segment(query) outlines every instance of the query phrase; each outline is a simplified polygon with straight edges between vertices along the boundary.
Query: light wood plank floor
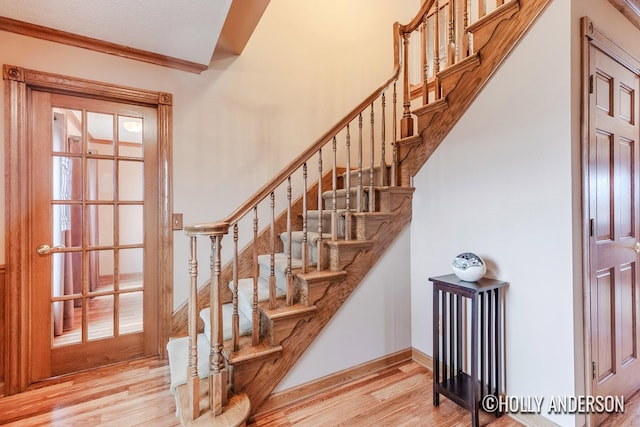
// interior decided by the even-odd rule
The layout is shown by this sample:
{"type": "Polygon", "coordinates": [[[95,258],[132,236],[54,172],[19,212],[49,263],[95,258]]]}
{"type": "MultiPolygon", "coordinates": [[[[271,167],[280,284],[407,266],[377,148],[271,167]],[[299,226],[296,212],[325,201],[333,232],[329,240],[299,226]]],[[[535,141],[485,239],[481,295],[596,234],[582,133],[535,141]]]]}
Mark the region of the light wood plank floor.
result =
{"type": "MultiPolygon", "coordinates": [[[[180,426],[175,414],[175,401],[169,390],[170,376],[166,361],[148,358],[60,378],[43,383],[24,393],[0,399],[0,424],[12,426],[110,426],[119,427],[138,426],[167,427],[180,426]]],[[[328,426],[434,426],[461,427],[470,425],[470,414],[445,398],[441,398],[441,407],[433,408],[431,372],[415,362],[407,362],[343,385],[270,413],[260,415],[247,427],[328,426]]],[[[625,404],[626,411],[607,420],[605,426],[640,426],[640,392],[625,404]]],[[[507,416],[497,419],[491,415],[482,413],[480,425],[494,427],[513,427],[521,425],[507,416]]]]}
{"type": "MultiPolygon", "coordinates": [[[[247,427],[272,427],[303,426],[314,427],[345,426],[385,426],[392,427],[409,426],[413,427],[440,426],[468,426],[472,423],[470,413],[449,400],[441,396],[439,408],[434,407],[432,401],[432,373],[417,362],[407,362],[395,367],[389,368],[322,393],[269,414],[262,414],[247,427]]],[[[480,424],[484,426],[497,427],[513,427],[523,425],[506,416],[500,418],[481,412],[480,424]]]]}

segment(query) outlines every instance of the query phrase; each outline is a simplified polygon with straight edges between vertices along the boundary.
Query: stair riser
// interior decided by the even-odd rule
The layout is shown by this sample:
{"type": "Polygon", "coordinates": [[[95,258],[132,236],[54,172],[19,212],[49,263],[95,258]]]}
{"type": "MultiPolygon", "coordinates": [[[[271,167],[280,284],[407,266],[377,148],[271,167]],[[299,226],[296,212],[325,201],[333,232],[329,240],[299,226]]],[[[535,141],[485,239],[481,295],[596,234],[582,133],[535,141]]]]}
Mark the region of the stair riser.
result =
{"type": "MultiPolygon", "coordinates": [[[[276,287],[282,290],[286,291],[287,281],[285,272],[283,271],[276,265],[274,269],[274,274],[276,281],[276,287]]],[[[261,263],[260,266],[260,277],[269,281],[271,276],[270,271],[270,265],[265,265],[261,263]]]]}
{"type": "MultiPolygon", "coordinates": [[[[345,234],[345,220],[343,215],[337,214],[337,224],[338,238],[344,238],[345,234]]],[[[329,212],[329,215],[323,215],[322,224],[322,233],[330,233],[332,230],[332,222],[330,214],[332,212],[329,212]]],[[[318,220],[317,216],[309,216],[307,222],[307,226],[308,230],[312,230],[317,232],[319,220],[318,220]]]]}
{"type": "MultiPolygon", "coordinates": [[[[291,251],[292,258],[302,259],[302,255],[303,241],[292,240],[291,251]]],[[[317,259],[317,245],[311,242],[307,242],[308,254],[310,263],[316,263],[317,259]]],[[[281,238],[286,251],[287,245],[287,238],[285,234],[281,238]]]]}
{"type": "Polygon", "coordinates": [[[271,345],[279,345],[284,339],[288,337],[295,328],[300,320],[308,321],[316,313],[308,313],[300,316],[295,316],[285,319],[273,320],[267,319],[264,315],[262,318],[262,322],[261,329],[271,345]]]}
{"type": "MultiPolygon", "coordinates": [[[[333,198],[332,194],[328,193],[323,193],[324,205],[328,210],[333,210],[333,198]]],[[[347,209],[346,202],[346,196],[341,195],[336,197],[336,209],[347,209]]],[[[353,189],[350,195],[349,208],[352,210],[357,209],[357,194],[353,189]]],[[[360,199],[361,203],[360,204],[361,210],[368,210],[368,199],[367,194],[363,188],[362,194],[360,199]]]]}
{"type": "Polygon", "coordinates": [[[412,197],[413,189],[409,187],[389,187],[376,190],[376,212],[387,213],[393,212],[398,209],[405,200],[412,197]]]}

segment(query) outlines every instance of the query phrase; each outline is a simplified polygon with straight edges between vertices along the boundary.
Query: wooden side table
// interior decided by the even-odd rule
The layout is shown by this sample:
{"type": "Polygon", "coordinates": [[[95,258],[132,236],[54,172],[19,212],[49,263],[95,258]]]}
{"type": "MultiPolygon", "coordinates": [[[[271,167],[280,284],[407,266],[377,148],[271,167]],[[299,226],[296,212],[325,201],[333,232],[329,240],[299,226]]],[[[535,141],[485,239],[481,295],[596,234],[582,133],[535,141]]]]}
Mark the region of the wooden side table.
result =
{"type": "MultiPolygon", "coordinates": [[[[471,426],[479,427],[479,402],[487,395],[493,395],[500,399],[501,385],[504,377],[502,360],[503,314],[502,303],[507,282],[483,278],[476,282],[462,281],[453,274],[428,278],[433,284],[433,404],[438,407],[441,394],[470,411],[472,420],[471,426]],[[465,333],[469,311],[470,317],[469,344],[465,333]],[[470,372],[465,372],[463,368],[467,356],[470,363],[470,372]],[[464,297],[471,301],[468,311],[463,306],[464,297]]],[[[498,407],[496,417],[503,415],[498,407]]]]}

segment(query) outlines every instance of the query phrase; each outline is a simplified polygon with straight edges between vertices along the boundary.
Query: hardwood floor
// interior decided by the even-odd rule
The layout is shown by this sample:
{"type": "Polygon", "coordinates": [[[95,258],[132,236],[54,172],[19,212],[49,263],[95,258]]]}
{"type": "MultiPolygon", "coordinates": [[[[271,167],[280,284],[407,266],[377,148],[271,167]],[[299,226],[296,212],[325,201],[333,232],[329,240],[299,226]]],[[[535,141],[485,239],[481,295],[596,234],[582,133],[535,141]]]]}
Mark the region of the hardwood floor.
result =
{"type": "MultiPolygon", "coordinates": [[[[367,376],[271,413],[259,415],[248,427],[268,427],[307,426],[311,427],[348,426],[387,426],[392,427],[409,426],[413,427],[440,426],[469,426],[471,422],[471,414],[442,396],[439,407],[434,407],[432,401],[432,377],[431,372],[418,363],[411,361],[367,376]]],[[[481,413],[480,422],[481,426],[502,427],[513,427],[523,425],[506,416],[499,418],[487,413],[481,413]]]]}
{"type": "MultiPolygon", "coordinates": [[[[175,401],[169,390],[169,369],[165,361],[153,357],[59,378],[36,385],[30,391],[0,399],[0,424],[12,426],[115,426],[119,427],[138,426],[169,427],[180,426],[175,414],[175,401]]],[[[432,406],[431,372],[415,362],[408,362],[375,373],[272,412],[259,415],[246,427],[270,427],[387,426],[391,427],[408,426],[414,427],[433,426],[461,427],[470,425],[470,414],[444,397],[438,409],[432,406]]],[[[606,426],[637,426],[640,419],[640,392],[625,404],[626,413],[617,415],[604,422],[606,426]]],[[[506,416],[497,419],[492,415],[481,412],[481,425],[493,427],[514,427],[522,424],[506,416]]]]}
{"type": "Polygon", "coordinates": [[[0,399],[0,424],[12,426],[136,426],[178,426],[179,422],[175,415],[175,403],[173,395],[169,392],[170,376],[167,361],[149,358],[116,365],[51,380],[35,386],[30,391],[0,399]]]}

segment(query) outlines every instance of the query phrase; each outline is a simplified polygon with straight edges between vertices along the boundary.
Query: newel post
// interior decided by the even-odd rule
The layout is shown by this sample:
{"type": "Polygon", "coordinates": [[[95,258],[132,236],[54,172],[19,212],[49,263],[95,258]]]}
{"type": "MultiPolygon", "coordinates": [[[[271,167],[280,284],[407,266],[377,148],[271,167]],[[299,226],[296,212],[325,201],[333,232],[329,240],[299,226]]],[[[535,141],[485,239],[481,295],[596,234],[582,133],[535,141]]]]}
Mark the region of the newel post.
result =
{"type": "Polygon", "coordinates": [[[213,415],[220,415],[227,403],[227,394],[228,374],[222,353],[224,339],[223,334],[222,301],[220,295],[221,255],[221,241],[223,236],[219,234],[210,235],[211,245],[211,256],[210,260],[211,274],[210,305],[210,322],[211,326],[209,372],[209,402],[213,415]]]}
{"type": "Polygon", "coordinates": [[[190,225],[184,228],[191,241],[191,252],[189,264],[191,277],[189,301],[189,388],[191,395],[191,410],[193,414],[192,419],[199,417],[199,405],[200,399],[197,366],[197,322],[198,318],[197,269],[197,254],[196,249],[198,236],[208,236],[211,242],[210,259],[210,314],[211,334],[209,338],[210,345],[208,382],[209,406],[213,415],[220,415],[227,403],[228,373],[222,352],[223,348],[223,331],[222,302],[220,294],[221,272],[221,239],[229,232],[229,223],[225,222],[190,225]]]}

